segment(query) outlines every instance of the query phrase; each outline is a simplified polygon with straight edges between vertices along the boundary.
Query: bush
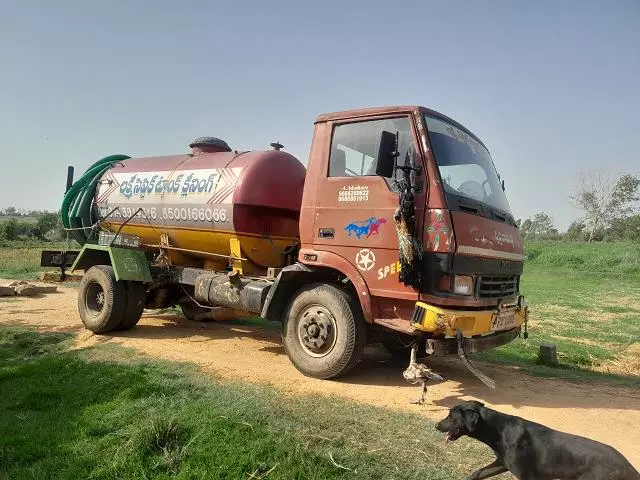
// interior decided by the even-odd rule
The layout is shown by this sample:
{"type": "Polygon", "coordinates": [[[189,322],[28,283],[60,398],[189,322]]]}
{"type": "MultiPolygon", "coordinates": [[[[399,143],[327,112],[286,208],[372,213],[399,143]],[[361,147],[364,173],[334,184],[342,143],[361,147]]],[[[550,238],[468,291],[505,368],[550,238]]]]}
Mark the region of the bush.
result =
{"type": "Polygon", "coordinates": [[[36,217],[12,218],[4,221],[0,220],[0,239],[8,241],[27,240],[34,240],[45,241],[49,240],[58,241],[65,239],[66,235],[62,226],[60,216],[56,213],[43,212],[36,217]]]}
{"type": "Polygon", "coordinates": [[[58,221],[58,215],[54,213],[42,213],[38,218],[36,224],[36,228],[34,233],[36,233],[38,238],[44,240],[47,234],[56,228],[58,221]]]}
{"type": "Polygon", "coordinates": [[[19,224],[15,218],[12,218],[7,221],[3,222],[2,227],[2,237],[7,240],[17,240],[19,235],[19,224]]]}
{"type": "Polygon", "coordinates": [[[640,241],[640,214],[624,218],[614,220],[610,229],[608,229],[606,237],[609,240],[617,240],[640,241]]]}

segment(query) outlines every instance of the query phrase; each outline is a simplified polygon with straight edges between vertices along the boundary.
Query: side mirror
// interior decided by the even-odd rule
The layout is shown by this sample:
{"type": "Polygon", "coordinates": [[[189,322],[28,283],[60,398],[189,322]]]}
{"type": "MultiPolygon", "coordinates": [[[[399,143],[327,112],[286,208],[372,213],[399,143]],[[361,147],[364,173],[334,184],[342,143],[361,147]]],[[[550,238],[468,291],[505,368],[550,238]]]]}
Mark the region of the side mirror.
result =
{"type": "Polygon", "coordinates": [[[398,155],[396,148],[396,136],[393,132],[383,131],[381,134],[377,161],[375,173],[380,176],[390,178],[394,176],[395,163],[395,159],[398,155]]]}

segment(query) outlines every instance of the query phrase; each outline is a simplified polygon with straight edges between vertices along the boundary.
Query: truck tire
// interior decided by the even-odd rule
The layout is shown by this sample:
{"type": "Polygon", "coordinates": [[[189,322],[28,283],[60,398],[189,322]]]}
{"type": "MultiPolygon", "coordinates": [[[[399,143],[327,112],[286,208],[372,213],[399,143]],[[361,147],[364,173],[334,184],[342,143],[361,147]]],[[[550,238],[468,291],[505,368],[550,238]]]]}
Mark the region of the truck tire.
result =
{"type": "Polygon", "coordinates": [[[126,291],[124,282],[116,280],[112,266],[98,265],[90,268],[84,275],[79,285],[78,306],[81,319],[86,328],[95,333],[105,333],[115,329],[122,321],[126,303],[126,291]]]}
{"type": "Polygon", "coordinates": [[[338,377],[350,371],[360,360],[366,343],[366,326],[359,307],[348,294],[329,284],[315,284],[298,290],[285,313],[282,329],[283,344],[288,357],[296,368],[306,376],[322,379],[328,379],[338,377]]]}
{"type": "Polygon", "coordinates": [[[145,306],[145,300],[146,294],[144,286],[142,282],[132,281],[125,281],[126,301],[126,306],[124,311],[122,320],[116,329],[121,330],[127,330],[133,328],[139,321],[145,306]]]}

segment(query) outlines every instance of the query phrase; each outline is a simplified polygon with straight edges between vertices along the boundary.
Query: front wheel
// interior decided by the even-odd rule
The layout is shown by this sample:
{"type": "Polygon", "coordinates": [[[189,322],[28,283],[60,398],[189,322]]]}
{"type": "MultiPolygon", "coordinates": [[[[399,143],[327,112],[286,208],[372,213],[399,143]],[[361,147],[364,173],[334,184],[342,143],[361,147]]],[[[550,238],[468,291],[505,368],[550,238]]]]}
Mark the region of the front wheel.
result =
{"type": "Polygon", "coordinates": [[[307,376],[322,379],[334,378],[343,375],[352,369],[361,358],[366,342],[366,326],[359,307],[349,295],[332,285],[316,284],[302,289],[296,293],[286,312],[282,330],[284,348],[291,361],[300,372],[307,376]]]}
{"type": "Polygon", "coordinates": [[[122,322],[126,304],[126,291],[124,283],[115,279],[115,274],[111,266],[103,265],[96,265],[86,271],[79,285],[78,306],[80,316],[85,327],[95,333],[105,333],[115,329],[122,322]]]}

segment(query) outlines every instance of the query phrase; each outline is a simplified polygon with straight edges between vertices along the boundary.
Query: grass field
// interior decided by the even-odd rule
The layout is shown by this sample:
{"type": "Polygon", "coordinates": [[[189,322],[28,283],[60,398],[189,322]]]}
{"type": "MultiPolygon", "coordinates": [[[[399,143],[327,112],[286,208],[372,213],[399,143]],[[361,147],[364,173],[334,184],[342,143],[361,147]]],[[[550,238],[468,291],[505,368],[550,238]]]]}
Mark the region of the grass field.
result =
{"type": "Polygon", "coordinates": [[[520,289],[531,304],[530,339],[516,342],[479,356],[485,360],[520,365],[532,373],[577,379],[598,379],[640,386],[640,244],[624,243],[614,244],[533,243],[526,246],[528,259],[520,289]],[[553,343],[557,345],[560,360],[563,368],[550,368],[536,363],[538,347],[542,343],[553,343]]]}
{"type": "Polygon", "coordinates": [[[362,405],[328,397],[285,397],[266,387],[224,383],[199,375],[195,366],[149,360],[121,347],[103,345],[82,350],[70,350],[71,336],[58,333],[39,334],[25,329],[0,328],[0,479],[117,479],[179,478],[184,479],[324,479],[343,478],[366,479],[459,479],[488,461],[490,452],[483,445],[465,438],[446,446],[431,422],[420,417],[362,405]]]}
{"type": "MultiPolygon", "coordinates": [[[[527,260],[521,284],[521,290],[531,304],[530,337],[527,341],[518,340],[496,350],[478,355],[480,359],[520,366],[537,375],[557,376],[578,380],[595,379],[640,386],[640,243],[530,243],[526,245],[527,260]],[[537,351],[541,343],[553,343],[557,345],[562,368],[553,368],[537,364],[537,351]]],[[[0,248],[0,277],[35,279],[39,268],[40,246],[32,245],[24,249],[14,243],[8,248],[0,248]]],[[[59,248],[63,245],[46,244],[46,248],[59,248]]]]}
{"type": "Polygon", "coordinates": [[[49,242],[45,243],[41,242],[17,241],[9,242],[5,241],[0,244],[0,277],[16,279],[33,280],[37,278],[42,270],[40,266],[40,259],[41,251],[45,249],[49,250],[64,249],[79,249],[78,245],[74,242],[68,244],[65,242],[49,242]]]}

